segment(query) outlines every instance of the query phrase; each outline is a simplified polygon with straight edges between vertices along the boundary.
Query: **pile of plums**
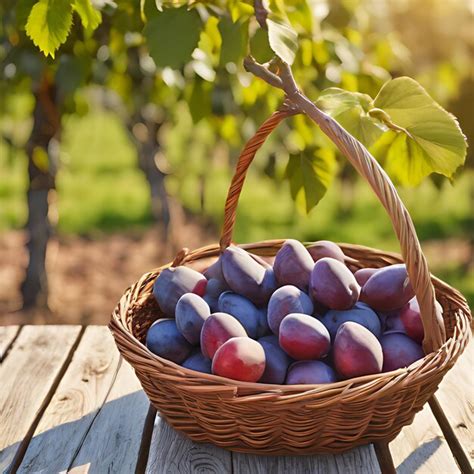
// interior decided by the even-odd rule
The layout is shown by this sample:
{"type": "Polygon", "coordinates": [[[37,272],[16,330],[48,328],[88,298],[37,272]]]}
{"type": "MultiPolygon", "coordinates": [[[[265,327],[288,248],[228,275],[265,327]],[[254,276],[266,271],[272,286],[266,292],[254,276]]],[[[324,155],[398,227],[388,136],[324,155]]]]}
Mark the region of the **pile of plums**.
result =
{"type": "MultiPolygon", "coordinates": [[[[408,366],[424,356],[421,344],[424,334],[419,307],[404,265],[397,264],[379,268],[362,268],[353,273],[345,264],[346,258],[340,247],[329,241],[319,241],[307,247],[295,240],[287,240],[276,255],[273,266],[263,259],[236,246],[231,246],[202,274],[186,266],[164,269],[155,280],[153,294],[166,318],[155,321],[148,330],[146,344],[150,351],[189,369],[242,381],[276,384],[319,384],[388,371],[408,366]]],[[[437,311],[441,318],[441,309],[439,305],[437,311]]]]}

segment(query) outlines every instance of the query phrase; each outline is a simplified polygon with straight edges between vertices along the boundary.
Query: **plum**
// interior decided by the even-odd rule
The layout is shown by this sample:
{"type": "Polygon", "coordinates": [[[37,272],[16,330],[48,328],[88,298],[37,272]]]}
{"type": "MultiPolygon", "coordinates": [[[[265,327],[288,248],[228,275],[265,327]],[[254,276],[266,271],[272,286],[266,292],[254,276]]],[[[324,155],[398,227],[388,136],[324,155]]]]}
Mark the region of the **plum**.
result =
{"type": "MultiPolygon", "coordinates": [[[[424,338],[424,330],[418,302],[415,296],[400,310],[400,319],[407,335],[415,341],[421,344],[424,338]]],[[[440,304],[436,300],[435,305],[436,316],[439,324],[442,326],[444,325],[442,314],[443,310],[440,304]]]]}
{"type": "Polygon", "coordinates": [[[383,353],[383,373],[401,368],[407,367],[417,360],[423,358],[424,354],[421,346],[404,334],[400,333],[392,333],[383,335],[380,341],[383,353]]]}
{"type": "Polygon", "coordinates": [[[262,290],[261,286],[266,275],[266,269],[257,262],[244,250],[236,246],[232,246],[227,248],[221,256],[223,274],[226,282],[234,292],[246,297],[254,303],[258,305],[266,303],[266,296],[262,290]]]}
{"type": "Polygon", "coordinates": [[[267,261],[263,258],[258,255],[248,252],[249,255],[258,263],[265,269],[272,269],[272,265],[267,261]]]}
{"type": "Polygon", "coordinates": [[[216,261],[207,268],[203,273],[204,275],[208,280],[213,279],[224,281],[224,276],[222,270],[222,264],[220,256],[216,261]]]}
{"type": "Polygon", "coordinates": [[[253,339],[257,339],[258,325],[260,314],[258,309],[251,301],[244,297],[235,293],[229,291],[221,294],[218,301],[218,308],[220,312],[226,313],[231,315],[239,321],[246,331],[247,335],[253,339]]]}
{"type": "Polygon", "coordinates": [[[247,334],[244,328],[238,320],[229,314],[220,312],[217,312],[210,315],[205,321],[202,328],[200,338],[201,346],[201,350],[204,356],[212,359],[218,348],[226,341],[233,337],[247,337],[247,334]]]}
{"type": "Polygon", "coordinates": [[[316,262],[322,258],[327,257],[333,258],[343,263],[345,262],[345,256],[343,252],[339,246],[333,242],[325,240],[320,240],[308,246],[307,249],[311,256],[314,262],[316,262]]]}
{"type": "Polygon", "coordinates": [[[263,342],[267,342],[275,345],[279,347],[279,343],[278,336],[271,334],[272,335],[267,335],[262,337],[258,339],[258,342],[262,343],[263,342]]]}
{"type": "Polygon", "coordinates": [[[383,357],[382,348],[380,343],[373,333],[363,326],[350,320],[342,324],[337,331],[333,348],[333,357],[335,369],[342,378],[350,378],[365,375],[380,373],[382,369],[383,361],[383,357]]]}
{"type": "Polygon", "coordinates": [[[324,357],[328,352],[330,348],[330,335],[326,328],[320,321],[309,315],[297,313],[291,313],[282,320],[279,333],[279,344],[284,351],[293,358],[297,360],[303,360],[318,359],[324,357]]]}
{"type": "Polygon", "coordinates": [[[269,327],[274,334],[278,335],[281,322],[285,316],[291,313],[301,313],[311,315],[313,311],[313,303],[307,294],[295,286],[291,285],[285,285],[276,290],[272,295],[269,302],[268,307],[267,319],[269,327]]]}
{"type": "Polygon", "coordinates": [[[210,359],[206,358],[200,351],[196,351],[187,358],[182,364],[183,367],[200,372],[210,374],[212,373],[211,368],[212,363],[210,359]]]}
{"type": "Polygon", "coordinates": [[[383,312],[379,312],[379,318],[381,322],[382,326],[382,331],[384,334],[390,332],[397,332],[406,333],[404,326],[400,317],[400,310],[393,310],[395,311],[383,312]]]}
{"type": "Polygon", "coordinates": [[[204,322],[211,313],[209,306],[203,298],[193,293],[185,293],[178,301],[176,305],[175,316],[177,328],[189,343],[196,346],[200,341],[200,334],[204,322]]]}
{"type": "Polygon", "coordinates": [[[406,270],[405,264],[395,264],[380,269],[369,278],[362,288],[360,296],[361,301],[367,303],[374,309],[378,311],[390,311],[398,309],[402,307],[414,296],[414,292],[409,280],[406,270]]]}
{"type": "Polygon", "coordinates": [[[378,268],[361,268],[354,273],[354,276],[356,280],[361,287],[366,283],[369,278],[379,270],[378,268]]]}
{"type": "Polygon", "coordinates": [[[251,382],[257,382],[262,376],[264,372],[266,363],[265,352],[261,344],[254,340],[247,337],[233,337],[221,345],[217,350],[212,360],[212,373],[220,376],[242,381],[251,382]]]}
{"type": "Polygon", "coordinates": [[[275,276],[273,268],[269,268],[265,270],[264,277],[260,286],[260,296],[257,305],[262,306],[268,304],[269,299],[273,293],[279,286],[275,276]]]}
{"type": "Polygon", "coordinates": [[[311,273],[310,284],[310,293],[314,300],[326,306],[331,309],[340,310],[350,309],[357,301],[359,297],[360,288],[354,276],[346,266],[338,260],[328,257],[323,257],[315,263],[314,267],[311,273]]]}
{"type": "Polygon", "coordinates": [[[322,384],[337,382],[337,376],[334,370],[330,366],[323,362],[314,360],[306,360],[304,361],[299,361],[295,362],[289,367],[285,384],[289,385],[304,384],[322,384]]]}
{"type": "Polygon", "coordinates": [[[206,278],[200,273],[190,268],[183,266],[171,267],[162,270],[156,279],[153,286],[153,294],[160,308],[165,315],[174,317],[176,304],[181,296],[186,293],[195,293],[202,297],[206,290],[207,282],[206,278]]]}
{"type": "Polygon", "coordinates": [[[278,344],[278,341],[275,342],[267,340],[265,337],[258,340],[265,352],[265,361],[266,359],[265,371],[258,382],[272,384],[283,384],[285,380],[288,367],[291,362],[291,358],[282,350],[278,344]]]}
{"type": "Polygon", "coordinates": [[[205,296],[204,294],[203,298],[209,306],[212,312],[218,311],[218,300],[221,294],[226,291],[229,291],[229,286],[223,281],[218,279],[212,278],[208,280],[205,296]]]}
{"type": "Polygon", "coordinates": [[[192,346],[182,335],[178,329],[174,319],[163,318],[156,321],[152,324],[148,330],[146,338],[146,346],[150,351],[159,356],[179,364],[183,362],[192,351],[192,346]]]}
{"type": "Polygon", "coordinates": [[[314,265],[312,257],[302,243],[293,239],[287,239],[276,255],[273,267],[276,279],[280,285],[293,285],[307,292],[311,271],[314,265]]]}
{"type": "Polygon", "coordinates": [[[321,319],[322,323],[325,325],[329,332],[333,341],[338,329],[343,322],[351,321],[360,324],[369,330],[378,338],[381,334],[381,326],[379,318],[375,312],[368,306],[362,303],[358,302],[351,309],[343,311],[335,310],[329,310],[321,319]]]}
{"type": "Polygon", "coordinates": [[[268,325],[267,314],[267,309],[265,308],[260,308],[258,311],[257,333],[257,338],[259,338],[267,335],[270,331],[270,329],[268,325]]]}

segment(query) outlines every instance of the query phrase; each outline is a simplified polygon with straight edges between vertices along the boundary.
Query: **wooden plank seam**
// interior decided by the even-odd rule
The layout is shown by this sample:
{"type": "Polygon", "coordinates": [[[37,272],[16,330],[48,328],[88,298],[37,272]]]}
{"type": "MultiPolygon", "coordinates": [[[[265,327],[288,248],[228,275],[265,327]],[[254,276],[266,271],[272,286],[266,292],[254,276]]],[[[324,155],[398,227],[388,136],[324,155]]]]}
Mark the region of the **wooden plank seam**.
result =
{"type": "Polygon", "coordinates": [[[44,413],[52,399],[60,382],[66,371],[80,342],[85,331],[85,326],[82,325],[76,339],[69,350],[68,354],[56,377],[50,387],[31,425],[26,434],[21,441],[9,467],[6,469],[5,473],[8,474],[16,472],[20,465],[26,452],[27,448],[44,413]]]}

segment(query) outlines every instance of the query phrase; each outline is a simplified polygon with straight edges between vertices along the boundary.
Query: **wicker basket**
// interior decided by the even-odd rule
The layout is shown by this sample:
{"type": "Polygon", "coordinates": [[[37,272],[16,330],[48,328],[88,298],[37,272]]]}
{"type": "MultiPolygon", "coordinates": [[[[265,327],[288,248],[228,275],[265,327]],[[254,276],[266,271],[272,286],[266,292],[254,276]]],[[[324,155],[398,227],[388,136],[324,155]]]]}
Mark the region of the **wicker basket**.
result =
{"type": "MultiPolygon", "coordinates": [[[[124,294],[112,315],[110,327],[121,354],[133,367],[150,401],[174,428],[188,435],[192,440],[211,443],[231,450],[250,453],[280,454],[336,453],[370,442],[389,442],[398,434],[403,426],[411,423],[414,416],[434,393],[443,377],[463,351],[469,339],[471,315],[466,301],[459,292],[430,274],[411,220],[388,177],[363,146],[329,117],[320,112],[318,117],[308,114],[335,143],[372,187],[389,214],[401,245],[402,256],[357,245],[339,244],[353,267],[380,267],[404,261],[419,302],[426,336],[423,344],[426,356],[409,367],[386,373],[361,377],[327,385],[271,385],[241,382],[189,370],[151,353],[144,344],[147,329],[161,314],[152,294],[153,283],[160,271],[169,266],[208,263],[230,244],[238,200],[247,170],[255,154],[270,133],[282,119],[298,112],[286,104],[264,123],[242,151],[227,199],[221,243],[190,251],[183,249],[173,262],[146,274],[124,294]],[[439,326],[435,314],[435,296],[443,308],[444,328],[439,326]]],[[[270,240],[241,246],[260,256],[274,256],[285,240],[270,240]]]]}

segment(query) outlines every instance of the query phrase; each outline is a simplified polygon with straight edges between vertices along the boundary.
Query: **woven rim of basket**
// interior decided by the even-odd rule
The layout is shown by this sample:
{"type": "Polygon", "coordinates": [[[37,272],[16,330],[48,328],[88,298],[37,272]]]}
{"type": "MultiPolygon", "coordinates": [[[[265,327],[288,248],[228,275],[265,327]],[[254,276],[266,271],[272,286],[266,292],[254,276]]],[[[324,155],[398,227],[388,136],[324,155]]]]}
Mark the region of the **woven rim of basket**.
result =
{"type": "MultiPolygon", "coordinates": [[[[439,299],[447,315],[444,319],[455,318],[455,325],[451,321],[452,333],[445,343],[437,350],[428,354],[408,367],[389,372],[364,376],[324,385],[278,385],[242,382],[214,375],[210,375],[187,369],[152,353],[133,333],[134,318],[152,296],[152,285],[159,272],[173,264],[169,263],[151,272],[144,274],[139,281],[126,291],[114,311],[109,325],[122,355],[140,372],[146,372],[150,377],[165,378],[178,384],[181,391],[203,395],[238,397],[243,401],[273,398],[279,404],[310,401],[319,407],[336,403],[341,400],[348,401],[355,400],[362,396],[366,399],[383,397],[408,386],[412,387],[415,382],[420,387],[441,372],[446,372],[451,367],[469,342],[471,314],[465,298],[458,291],[432,275],[432,280],[439,299]]],[[[399,255],[358,245],[340,244],[343,251],[351,258],[355,266],[367,266],[367,262],[378,267],[402,261],[399,255]]],[[[272,240],[242,245],[245,249],[262,256],[274,256],[285,240],[272,240]]],[[[218,256],[220,248],[217,244],[186,252],[181,259],[181,264],[188,264],[204,258],[218,256]]],[[[157,312],[157,319],[163,316],[157,312]]],[[[148,320],[146,327],[153,321],[148,320]]]]}

